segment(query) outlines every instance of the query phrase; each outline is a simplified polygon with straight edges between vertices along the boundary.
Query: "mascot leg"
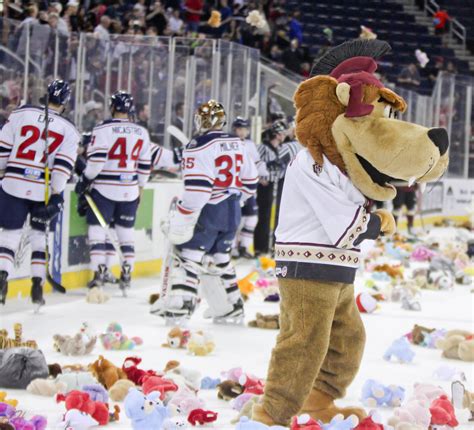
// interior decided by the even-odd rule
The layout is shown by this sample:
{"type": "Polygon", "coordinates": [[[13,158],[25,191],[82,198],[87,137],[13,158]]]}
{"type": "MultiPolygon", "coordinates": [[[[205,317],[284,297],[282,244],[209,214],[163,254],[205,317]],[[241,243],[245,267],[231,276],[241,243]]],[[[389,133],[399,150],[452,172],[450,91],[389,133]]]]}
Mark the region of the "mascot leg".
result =
{"type": "Polygon", "coordinates": [[[342,414],[346,417],[353,414],[361,420],[367,416],[363,408],[354,408],[350,407],[340,408],[334,404],[334,399],[344,397],[346,389],[356,376],[359,369],[363,354],[365,342],[365,330],[354,299],[354,288],[352,284],[341,284],[341,288],[332,326],[328,351],[314,383],[313,389],[304,404],[301,413],[307,413],[315,419],[327,422],[337,414],[342,414]]]}
{"type": "MultiPolygon", "coordinates": [[[[271,425],[273,424],[288,425],[291,418],[299,412],[312,389],[329,348],[331,331],[341,289],[344,284],[319,282],[306,280],[279,279],[281,299],[280,306],[280,330],[275,348],[273,350],[262,404],[254,407],[252,419],[271,425]]],[[[350,362],[350,356],[345,358],[350,362]]]]}

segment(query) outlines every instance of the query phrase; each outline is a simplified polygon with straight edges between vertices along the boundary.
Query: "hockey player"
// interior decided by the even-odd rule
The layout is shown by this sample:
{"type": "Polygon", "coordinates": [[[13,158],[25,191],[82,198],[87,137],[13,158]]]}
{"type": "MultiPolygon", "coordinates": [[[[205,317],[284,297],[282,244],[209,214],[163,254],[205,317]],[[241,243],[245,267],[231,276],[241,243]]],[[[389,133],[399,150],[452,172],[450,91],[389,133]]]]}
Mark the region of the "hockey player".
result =
{"type": "MultiPolygon", "coordinates": [[[[95,127],[92,132],[91,142],[87,150],[87,165],[76,187],[76,192],[81,195],[90,190],[90,194],[106,223],[110,224],[113,220],[123,258],[119,283],[123,293],[129,287],[135,258],[134,241],[134,227],[140,196],[150,174],[150,138],[147,130],[131,121],[130,117],[133,112],[133,98],[126,92],[120,91],[111,96],[109,105],[112,118],[95,127]]],[[[88,285],[89,289],[103,284],[107,266],[107,252],[113,252],[106,244],[108,232],[100,226],[99,221],[92,209],[88,207],[86,217],[89,227],[88,234],[91,251],[91,268],[94,272],[94,278],[88,285]]]]}
{"type": "Polygon", "coordinates": [[[212,256],[213,266],[218,272],[226,293],[226,312],[219,314],[211,312],[205,316],[219,319],[236,318],[243,315],[243,303],[237,283],[235,270],[230,259],[231,248],[241,217],[240,200],[254,195],[258,179],[256,167],[239,137],[222,132],[227,119],[223,106],[214,100],[210,100],[198,107],[195,117],[197,135],[187,146],[183,154],[182,164],[185,189],[176,211],[171,214],[169,221],[169,240],[176,245],[179,253],[180,265],[172,270],[170,291],[164,302],[165,311],[161,314],[170,318],[189,316],[195,311],[201,275],[203,271],[203,259],[206,254],[212,256]]]}
{"type": "MultiPolygon", "coordinates": [[[[239,256],[245,258],[253,258],[251,251],[251,246],[253,246],[255,228],[258,221],[258,207],[256,197],[252,196],[246,200],[242,208],[242,227],[238,238],[237,251],[239,256]]],[[[261,160],[260,155],[254,142],[248,138],[249,132],[249,121],[241,117],[237,117],[232,124],[233,131],[242,141],[246,147],[247,152],[255,163],[259,177],[267,178],[269,174],[266,164],[261,160]]]]}
{"type": "Polygon", "coordinates": [[[63,208],[63,192],[66,184],[72,173],[77,155],[77,150],[81,137],[73,124],[61,115],[67,106],[71,91],[67,82],[55,79],[48,87],[48,108],[25,105],[13,111],[0,133],[0,170],[3,174],[0,191],[0,236],[0,302],[4,305],[8,290],[8,278],[13,273],[15,254],[19,245],[23,228],[29,214],[31,230],[29,239],[32,251],[31,258],[31,268],[32,282],[31,297],[34,304],[40,306],[44,304],[43,287],[46,276],[46,240],[45,233],[47,224],[53,221],[63,208]],[[45,166],[47,162],[51,172],[49,190],[50,199],[45,206],[45,166]],[[48,112],[47,137],[45,130],[46,108],[48,112]]]}

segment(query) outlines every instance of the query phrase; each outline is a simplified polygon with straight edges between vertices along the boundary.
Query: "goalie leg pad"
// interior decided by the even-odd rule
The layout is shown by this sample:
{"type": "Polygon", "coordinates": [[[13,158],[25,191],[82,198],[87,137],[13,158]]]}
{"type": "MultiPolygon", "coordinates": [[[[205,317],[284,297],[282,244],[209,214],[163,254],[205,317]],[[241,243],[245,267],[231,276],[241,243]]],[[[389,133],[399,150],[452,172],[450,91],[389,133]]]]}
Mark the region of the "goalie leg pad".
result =
{"type": "Polygon", "coordinates": [[[16,229],[14,230],[6,230],[0,231],[0,271],[6,271],[9,275],[13,272],[14,264],[15,254],[18,248],[21,238],[22,233],[22,229],[16,229]]]}
{"type": "Polygon", "coordinates": [[[88,229],[88,236],[90,248],[90,269],[95,272],[98,271],[99,265],[106,265],[106,232],[101,226],[97,225],[90,225],[88,229]]]}
{"type": "Polygon", "coordinates": [[[31,255],[31,275],[33,278],[36,277],[41,279],[43,284],[46,277],[46,258],[45,249],[46,245],[45,240],[45,232],[34,229],[30,230],[30,242],[32,254],[31,255]]]}

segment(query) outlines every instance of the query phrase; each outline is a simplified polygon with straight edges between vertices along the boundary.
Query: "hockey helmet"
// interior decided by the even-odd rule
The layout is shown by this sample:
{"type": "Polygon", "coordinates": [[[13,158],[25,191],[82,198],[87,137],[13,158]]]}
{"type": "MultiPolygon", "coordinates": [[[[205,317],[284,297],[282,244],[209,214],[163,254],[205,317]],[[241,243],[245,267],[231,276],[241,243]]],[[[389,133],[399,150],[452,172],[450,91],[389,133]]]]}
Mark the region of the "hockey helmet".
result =
{"type": "Polygon", "coordinates": [[[233,121],[232,126],[234,128],[249,128],[250,124],[248,120],[241,117],[238,117],[233,121]]]}
{"type": "Polygon", "coordinates": [[[223,105],[215,100],[212,99],[200,105],[197,110],[194,117],[194,121],[197,132],[205,132],[213,128],[218,129],[223,127],[226,123],[226,114],[223,105]]]}
{"type": "Polygon", "coordinates": [[[110,97],[109,109],[114,112],[125,113],[129,115],[133,115],[134,111],[134,104],[133,97],[128,93],[124,91],[118,91],[110,97]]]}
{"type": "Polygon", "coordinates": [[[67,104],[69,100],[71,94],[71,90],[69,86],[68,82],[58,79],[54,79],[48,86],[47,92],[48,94],[48,103],[50,103],[63,106],[67,104]]]}

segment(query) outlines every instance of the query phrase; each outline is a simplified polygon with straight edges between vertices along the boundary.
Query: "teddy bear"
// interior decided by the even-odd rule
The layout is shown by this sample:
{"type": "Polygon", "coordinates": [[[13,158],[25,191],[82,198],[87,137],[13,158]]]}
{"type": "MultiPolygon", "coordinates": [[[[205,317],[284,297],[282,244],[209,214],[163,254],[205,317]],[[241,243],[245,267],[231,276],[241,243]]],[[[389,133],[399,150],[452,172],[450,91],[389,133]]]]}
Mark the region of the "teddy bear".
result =
{"type": "Polygon", "coordinates": [[[462,330],[452,330],[447,332],[445,337],[437,340],[435,344],[437,348],[442,350],[442,356],[448,358],[471,362],[474,361],[474,334],[470,332],[462,330]]]}
{"type": "Polygon", "coordinates": [[[147,395],[135,388],[131,388],[124,400],[124,407],[126,415],[131,421],[133,430],[139,430],[162,429],[165,422],[170,415],[168,410],[159,399],[161,393],[157,392],[153,392],[147,395]]]}
{"type": "Polygon", "coordinates": [[[145,371],[137,367],[141,363],[142,359],[138,357],[129,356],[125,359],[121,369],[126,373],[128,379],[137,385],[141,385],[143,381],[144,375],[156,375],[156,371],[150,370],[145,371]]]}
{"type": "Polygon", "coordinates": [[[428,404],[427,406],[423,401],[412,398],[406,402],[403,406],[395,409],[392,416],[386,422],[396,430],[425,430],[429,427],[431,420],[431,415],[428,404]]]}
{"type": "Polygon", "coordinates": [[[56,351],[60,352],[65,355],[77,356],[90,354],[94,348],[96,343],[97,338],[95,336],[89,339],[87,343],[84,340],[82,333],[78,333],[74,336],[62,335],[57,334],[53,336],[54,342],[54,347],[56,351]]]}
{"type": "Polygon", "coordinates": [[[187,345],[189,339],[192,333],[188,330],[184,330],[179,327],[173,327],[169,332],[167,336],[167,343],[162,345],[164,347],[169,347],[175,349],[185,349],[187,345]]]}
{"type": "Polygon", "coordinates": [[[76,409],[69,409],[64,415],[63,420],[59,424],[62,428],[66,429],[81,430],[87,430],[94,426],[98,426],[100,424],[88,414],[80,411],[76,409]]]}
{"type": "Polygon", "coordinates": [[[412,362],[415,355],[414,351],[410,348],[410,344],[407,338],[404,336],[400,338],[395,340],[386,351],[383,356],[384,360],[389,361],[394,357],[402,363],[408,363],[412,362]]]}
{"type": "Polygon", "coordinates": [[[394,385],[385,386],[377,381],[370,379],[363,384],[361,400],[364,405],[373,408],[385,405],[391,407],[396,407],[401,405],[405,396],[405,390],[403,387],[394,385]]]}
{"type": "Polygon", "coordinates": [[[16,407],[18,404],[18,400],[14,399],[7,399],[7,393],[4,391],[0,391],[0,401],[1,403],[5,403],[16,408],[16,407]]]}
{"type": "Polygon", "coordinates": [[[73,390],[65,395],[59,394],[57,395],[56,400],[58,403],[64,401],[67,410],[76,409],[88,414],[100,424],[98,425],[105,425],[109,423],[110,419],[109,412],[107,404],[99,401],[95,401],[91,399],[89,394],[83,391],[73,390]]]}
{"type": "Polygon", "coordinates": [[[189,353],[193,355],[200,356],[204,356],[212,353],[215,348],[214,342],[209,334],[200,332],[195,332],[191,334],[191,335],[186,346],[189,353]]]}
{"type": "Polygon", "coordinates": [[[123,334],[122,328],[120,324],[116,323],[111,323],[107,328],[106,332],[100,335],[100,339],[104,348],[107,350],[129,350],[133,349],[137,346],[143,344],[143,340],[139,337],[134,337],[130,338],[123,334]]]}
{"type": "Polygon", "coordinates": [[[193,426],[199,425],[202,426],[216,421],[218,417],[217,413],[212,411],[208,411],[201,409],[193,409],[189,414],[187,419],[189,423],[193,426]]]}
{"type": "Polygon", "coordinates": [[[218,398],[224,400],[229,401],[235,398],[240,395],[244,392],[244,387],[240,383],[230,380],[226,380],[221,382],[221,383],[217,385],[218,393],[218,398]]]}
{"type": "Polygon", "coordinates": [[[266,329],[272,329],[279,330],[279,314],[266,315],[259,313],[256,314],[256,319],[249,322],[248,324],[250,327],[266,329]]]}
{"type": "Polygon", "coordinates": [[[451,386],[452,396],[452,400],[453,406],[457,409],[468,409],[470,413],[469,421],[474,422],[474,392],[469,392],[460,381],[454,381],[451,386]]]}
{"type": "Polygon", "coordinates": [[[459,425],[459,423],[456,418],[454,408],[451,402],[446,395],[442,395],[433,401],[429,409],[431,414],[431,427],[435,429],[435,426],[446,426],[449,428],[453,428],[459,425]]]}
{"type": "MultiPolygon", "coordinates": [[[[338,407],[333,400],[343,396],[359,369],[365,343],[364,327],[354,299],[355,273],[361,261],[359,247],[363,240],[392,235],[397,228],[392,214],[382,208],[369,212],[365,205],[368,198],[387,202],[395,197],[396,189],[389,183],[392,177],[425,188],[427,182],[438,179],[446,170],[449,162],[449,135],[443,128],[430,129],[419,125],[393,119],[390,112],[404,112],[407,107],[405,100],[382,83],[375,74],[378,59],[391,49],[389,44],[378,39],[366,40],[355,39],[331,48],[312,65],[312,76],[300,83],[294,96],[296,111],[295,130],[298,141],[303,147],[286,170],[285,187],[282,194],[275,250],[276,270],[280,292],[280,333],[273,348],[262,403],[254,405],[252,419],[268,425],[287,425],[296,413],[307,413],[313,418],[324,422],[339,412],[347,417],[353,414],[362,419],[367,415],[360,407],[338,407]],[[342,341],[345,346],[344,351],[334,356],[342,341]],[[294,369],[306,369],[300,373],[294,369]],[[318,303],[316,313],[314,303],[318,303]]],[[[403,278],[403,267],[394,267],[388,270],[394,277],[403,278]]]]}
{"type": "Polygon", "coordinates": [[[128,379],[126,373],[122,369],[117,367],[111,362],[100,355],[96,361],[89,365],[89,368],[92,373],[103,386],[107,389],[111,388],[117,380],[122,379],[128,379]]]}
{"type": "Polygon", "coordinates": [[[122,402],[125,398],[130,388],[135,388],[135,384],[131,381],[127,379],[119,379],[109,388],[108,392],[110,399],[116,402],[122,402]]]}

